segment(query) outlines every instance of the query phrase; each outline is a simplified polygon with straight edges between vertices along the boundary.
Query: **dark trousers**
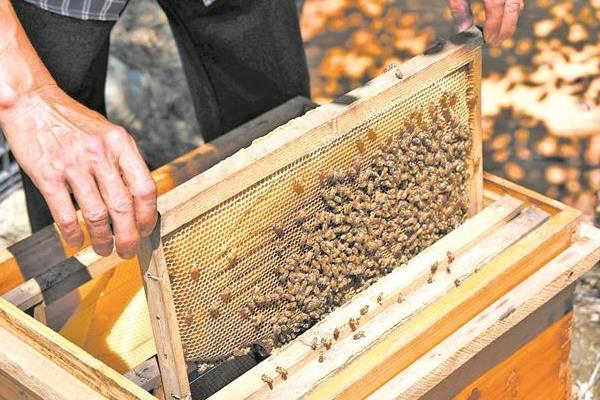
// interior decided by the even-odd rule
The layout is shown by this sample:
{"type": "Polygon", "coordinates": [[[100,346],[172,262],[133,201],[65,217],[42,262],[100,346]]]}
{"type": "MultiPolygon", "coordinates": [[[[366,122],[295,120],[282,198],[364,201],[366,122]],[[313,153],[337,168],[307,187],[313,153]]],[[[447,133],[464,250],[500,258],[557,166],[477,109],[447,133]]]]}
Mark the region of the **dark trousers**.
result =
{"type": "MultiPolygon", "coordinates": [[[[199,0],[158,0],[169,20],[177,45],[192,96],[201,134],[206,142],[298,95],[309,97],[309,79],[294,0],[217,0],[208,8],[199,0]]],[[[110,35],[114,22],[86,21],[60,16],[40,9],[21,0],[13,0],[13,6],[29,38],[45,65],[63,90],[81,103],[106,115],[104,96],[110,35]]],[[[32,231],[36,231],[53,222],[43,198],[27,176],[23,175],[23,179],[32,231]]]]}

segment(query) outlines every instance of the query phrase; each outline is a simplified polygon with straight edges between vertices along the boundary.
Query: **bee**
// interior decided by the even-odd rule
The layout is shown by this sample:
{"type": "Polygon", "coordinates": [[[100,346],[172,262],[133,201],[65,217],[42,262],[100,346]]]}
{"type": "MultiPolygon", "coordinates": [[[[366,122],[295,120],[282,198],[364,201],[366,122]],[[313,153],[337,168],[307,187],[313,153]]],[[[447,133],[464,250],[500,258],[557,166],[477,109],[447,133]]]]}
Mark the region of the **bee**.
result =
{"type": "Polygon", "coordinates": [[[353,336],[353,340],[358,340],[365,337],[365,334],[363,330],[356,332],[353,336]]]}
{"type": "Polygon", "coordinates": [[[222,301],[227,303],[228,302],[231,300],[231,290],[227,287],[222,290],[220,294],[220,296],[222,301]]]}
{"type": "Polygon", "coordinates": [[[429,284],[433,283],[433,277],[434,276],[430,275],[427,280],[428,285],[429,284]]]}
{"type": "Polygon", "coordinates": [[[294,180],[292,184],[292,190],[296,193],[298,194],[302,194],[304,191],[304,187],[303,183],[299,180],[294,180]]]}
{"type": "Polygon", "coordinates": [[[380,306],[382,304],[383,298],[383,296],[384,298],[383,293],[380,293],[377,298],[377,302],[380,306]]]}
{"type": "Polygon", "coordinates": [[[194,264],[192,268],[190,270],[190,276],[193,281],[195,281],[199,279],[200,275],[200,268],[198,267],[196,262],[194,262],[194,264]]]}
{"type": "Polygon", "coordinates": [[[318,341],[317,337],[314,337],[312,342],[311,344],[311,348],[312,350],[316,350],[318,346],[318,341]]]}
{"type": "Polygon", "coordinates": [[[363,306],[360,310],[360,314],[362,315],[366,315],[368,312],[369,307],[370,306],[367,305],[363,306]]]}
{"type": "Polygon", "coordinates": [[[356,140],[355,144],[356,144],[357,149],[360,154],[364,154],[365,150],[365,146],[363,141],[359,139],[360,140],[356,140]]]}
{"type": "Polygon", "coordinates": [[[404,297],[401,295],[399,295],[397,299],[397,303],[399,303],[399,304],[404,302],[404,297]]]}
{"type": "Polygon", "coordinates": [[[210,306],[209,311],[210,316],[214,318],[218,317],[220,313],[220,311],[218,303],[215,302],[210,306]]]}
{"type": "Polygon", "coordinates": [[[242,319],[248,319],[250,316],[251,312],[248,307],[244,306],[243,308],[238,311],[239,314],[242,319]]]}
{"type": "Polygon", "coordinates": [[[261,380],[266,383],[269,387],[271,389],[273,389],[273,379],[267,375],[265,374],[264,373],[261,377],[261,380]]]}
{"type": "Polygon", "coordinates": [[[456,287],[459,287],[461,283],[459,279],[458,278],[454,280],[454,283],[456,287]]]}
{"type": "Polygon", "coordinates": [[[279,237],[283,236],[284,232],[284,230],[283,226],[279,223],[274,223],[276,224],[273,224],[271,228],[272,228],[273,232],[279,237]]]}
{"type": "Polygon", "coordinates": [[[336,327],[333,332],[333,336],[335,340],[339,340],[338,339],[340,335],[340,329],[337,327],[336,327]]]}
{"type": "Polygon", "coordinates": [[[368,139],[373,142],[377,140],[377,134],[375,130],[374,129],[370,129],[367,135],[368,139]]]}
{"type": "Polygon", "coordinates": [[[331,348],[332,344],[332,343],[331,339],[328,339],[322,338],[321,343],[323,347],[325,347],[326,350],[329,350],[331,348]]]}
{"type": "Polygon", "coordinates": [[[280,366],[277,366],[276,368],[276,372],[281,376],[282,380],[287,380],[288,374],[287,370],[284,368],[280,366]]]}
{"type": "Polygon", "coordinates": [[[355,331],[358,325],[358,321],[355,318],[351,317],[348,322],[348,324],[352,331],[355,331]]]}
{"type": "Polygon", "coordinates": [[[189,326],[193,324],[194,320],[194,318],[192,313],[189,309],[184,319],[185,323],[189,326]]]}
{"type": "Polygon", "coordinates": [[[300,209],[297,214],[295,218],[295,222],[299,225],[301,225],[308,219],[308,215],[307,213],[304,209],[300,209]]]}
{"type": "Polygon", "coordinates": [[[435,274],[438,269],[439,265],[439,264],[436,260],[431,266],[430,268],[432,276],[434,274],[435,274]]]}
{"type": "Polygon", "coordinates": [[[253,321],[256,328],[260,327],[264,322],[265,322],[266,318],[265,314],[261,313],[259,313],[253,317],[253,321]]]}
{"type": "Polygon", "coordinates": [[[318,362],[320,363],[324,362],[325,358],[324,356],[324,352],[321,350],[319,353],[318,362]]]}
{"type": "Polygon", "coordinates": [[[237,264],[238,258],[237,253],[235,249],[236,248],[229,248],[225,255],[225,259],[230,268],[237,264]]]}

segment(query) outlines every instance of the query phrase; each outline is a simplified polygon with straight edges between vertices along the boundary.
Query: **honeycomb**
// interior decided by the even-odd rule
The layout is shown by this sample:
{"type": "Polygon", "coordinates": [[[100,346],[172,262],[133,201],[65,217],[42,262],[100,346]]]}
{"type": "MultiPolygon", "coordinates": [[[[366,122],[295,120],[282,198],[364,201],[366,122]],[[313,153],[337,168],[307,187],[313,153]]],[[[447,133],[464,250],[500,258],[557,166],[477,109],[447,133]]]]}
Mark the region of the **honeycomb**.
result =
{"type": "Polygon", "coordinates": [[[270,338],[276,345],[291,340],[335,308],[396,267],[402,266],[412,257],[460,224],[468,212],[468,185],[475,98],[471,67],[467,65],[447,74],[409,97],[392,101],[371,118],[358,124],[345,134],[293,161],[284,168],[242,191],[163,238],[163,245],[185,357],[189,361],[208,361],[222,359],[241,346],[252,344],[261,338],[270,338]]]}

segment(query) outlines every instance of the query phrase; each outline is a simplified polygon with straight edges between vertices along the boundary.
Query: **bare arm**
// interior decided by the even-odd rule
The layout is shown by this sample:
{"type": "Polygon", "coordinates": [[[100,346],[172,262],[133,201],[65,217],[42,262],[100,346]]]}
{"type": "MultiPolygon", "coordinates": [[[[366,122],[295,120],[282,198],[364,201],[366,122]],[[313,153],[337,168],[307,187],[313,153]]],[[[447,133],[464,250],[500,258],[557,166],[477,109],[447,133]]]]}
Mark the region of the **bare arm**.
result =
{"type": "Polygon", "coordinates": [[[83,238],[70,192],[74,195],[85,219],[95,251],[106,256],[113,250],[113,240],[119,254],[124,257],[132,257],[136,253],[140,235],[148,235],[156,223],[156,187],[132,137],[121,127],[113,124],[101,115],[76,102],[60,89],[33,49],[8,0],[0,0],[0,125],[19,164],[42,193],[66,241],[73,246],[80,246],[83,238]]]}

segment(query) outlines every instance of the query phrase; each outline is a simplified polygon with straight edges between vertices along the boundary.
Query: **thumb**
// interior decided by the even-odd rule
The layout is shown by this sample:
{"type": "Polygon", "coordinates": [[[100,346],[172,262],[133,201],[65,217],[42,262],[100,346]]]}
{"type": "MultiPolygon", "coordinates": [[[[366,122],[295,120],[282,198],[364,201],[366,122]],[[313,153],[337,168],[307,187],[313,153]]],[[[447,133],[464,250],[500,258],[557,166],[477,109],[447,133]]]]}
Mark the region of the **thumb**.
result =
{"type": "Polygon", "coordinates": [[[473,16],[471,11],[470,4],[469,0],[448,0],[448,4],[452,15],[454,19],[458,32],[461,32],[469,28],[473,25],[473,16]]]}

